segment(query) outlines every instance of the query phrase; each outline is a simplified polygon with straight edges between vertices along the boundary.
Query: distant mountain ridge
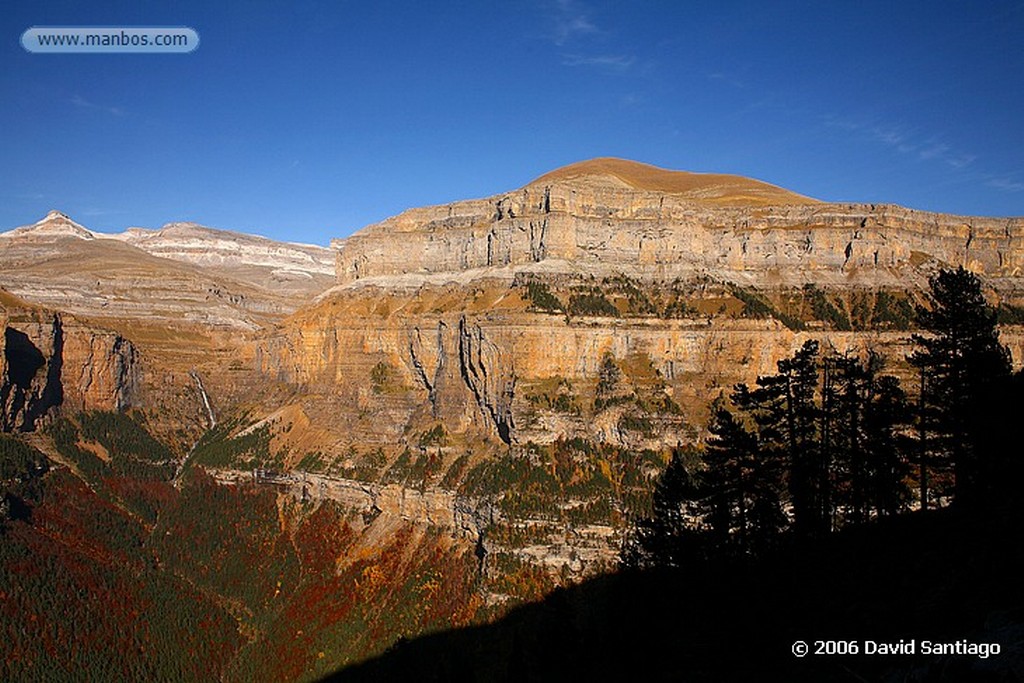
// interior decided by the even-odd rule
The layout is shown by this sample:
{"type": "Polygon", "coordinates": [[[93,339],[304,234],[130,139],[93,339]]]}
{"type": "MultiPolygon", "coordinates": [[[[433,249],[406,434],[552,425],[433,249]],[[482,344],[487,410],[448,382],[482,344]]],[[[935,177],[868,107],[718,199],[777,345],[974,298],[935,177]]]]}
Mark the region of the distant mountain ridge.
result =
{"type": "Polygon", "coordinates": [[[0,233],[0,238],[37,238],[76,237],[82,239],[118,240],[137,247],[150,254],[197,265],[256,266],[309,275],[333,275],[333,258],[329,249],[315,245],[281,242],[250,234],[212,228],[191,222],[173,222],[156,229],[131,227],[120,233],[103,233],[90,230],[61,211],[52,210],[45,217],[33,224],[0,233]]]}
{"type": "Polygon", "coordinates": [[[52,211],[36,223],[0,233],[0,285],[29,300],[71,312],[102,317],[179,317],[206,324],[256,328],[262,319],[287,314],[329,286],[333,280],[333,255],[329,249],[316,246],[284,243],[257,236],[213,229],[192,223],[171,223],[159,229],[131,228],[117,235],[92,231],[60,211],[52,211]]]}

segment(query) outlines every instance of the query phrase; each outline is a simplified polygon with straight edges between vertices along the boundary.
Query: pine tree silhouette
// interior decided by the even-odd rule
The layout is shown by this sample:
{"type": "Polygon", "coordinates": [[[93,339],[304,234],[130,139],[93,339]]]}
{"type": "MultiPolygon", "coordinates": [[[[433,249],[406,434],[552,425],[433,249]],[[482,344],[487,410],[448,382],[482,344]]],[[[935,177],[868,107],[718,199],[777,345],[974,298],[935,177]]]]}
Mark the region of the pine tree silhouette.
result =
{"type": "Polygon", "coordinates": [[[918,348],[909,356],[909,361],[921,370],[923,381],[919,419],[926,420],[930,431],[934,432],[926,449],[922,453],[931,461],[952,466],[955,502],[962,504],[972,504],[979,501],[986,486],[988,464],[981,462],[978,448],[980,421],[977,406],[984,404],[985,394],[1008,380],[1011,371],[1009,351],[999,341],[995,309],[986,302],[977,276],[961,267],[956,270],[943,270],[930,279],[930,307],[918,307],[918,323],[929,334],[914,334],[911,339],[918,348]]]}

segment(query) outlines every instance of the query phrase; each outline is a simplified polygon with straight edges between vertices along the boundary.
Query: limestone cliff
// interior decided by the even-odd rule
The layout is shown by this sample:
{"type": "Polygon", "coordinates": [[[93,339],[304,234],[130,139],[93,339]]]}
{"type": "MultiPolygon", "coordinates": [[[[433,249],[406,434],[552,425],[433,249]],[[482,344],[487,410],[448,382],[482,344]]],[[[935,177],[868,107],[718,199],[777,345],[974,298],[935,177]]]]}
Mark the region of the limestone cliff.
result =
{"type": "MultiPolygon", "coordinates": [[[[345,397],[333,423],[354,442],[392,445],[439,419],[454,433],[488,435],[510,445],[580,437],[627,446],[664,447],[696,437],[706,404],[731,384],[774,371],[776,363],[812,335],[839,353],[874,348],[890,356],[898,373],[905,354],[909,319],[929,274],[942,265],[966,265],[984,274],[996,297],[1020,297],[1020,267],[1024,258],[1024,220],[956,217],[882,205],[825,204],[762,182],[731,176],[673,172],[622,160],[600,159],[559,169],[510,194],[405,212],[336,243],[338,286],[286,321],[266,339],[260,358],[262,371],[314,394],[345,397]],[[598,371],[605,357],[622,370],[621,396],[597,396],[598,371]],[[389,374],[391,384],[373,387],[372,369],[389,374]],[[880,310],[898,299],[901,320],[880,310]],[[830,310],[841,319],[821,320],[822,310],[830,310]],[[549,303],[533,299],[541,287],[549,303]]],[[[1020,364],[1020,335],[1011,328],[1005,336],[1020,364]]]]}
{"type": "Polygon", "coordinates": [[[880,329],[864,332],[818,329],[790,330],[777,320],[694,314],[685,317],[564,315],[532,310],[521,285],[510,279],[480,278],[467,287],[453,283],[402,290],[367,285],[342,289],[291,318],[264,342],[260,360],[263,372],[302,389],[304,405],[315,413],[318,404],[333,405],[327,426],[341,442],[395,446],[439,420],[450,433],[490,437],[507,444],[543,443],[578,437],[627,446],[662,448],[694,438],[707,402],[734,383],[774,372],[776,363],[813,336],[839,352],[875,349],[899,360],[906,349],[907,332],[880,329]],[[618,387],[608,396],[599,396],[598,384],[601,367],[609,359],[619,370],[618,387]],[[387,377],[374,384],[374,370],[387,377]],[[642,416],[644,429],[630,429],[642,416]]]}
{"type": "Polygon", "coordinates": [[[671,172],[622,160],[602,159],[570,166],[542,177],[519,190],[490,198],[410,210],[336,243],[339,285],[374,276],[452,273],[487,267],[548,263],[550,268],[595,274],[625,273],[634,277],[672,279],[702,273],[728,281],[759,285],[784,283],[893,284],[924,259],[965,266],[991,277],[1017,277],[1024,262],[1024,218],[1001,219],[955,216],[913,210],[891,205],[822,203],[755,181],[728,176],[671,172]]]}
{"type": "MultiPolygon", "coordinates": [[[[480,534],[483,551],[569,574],[593,572],[613,558],[622,522],[650,491],[650,480],[672,446],[702,442],[710,403],[739,383],[770,373],[808,339],[818,339],[825,354],[878,352],[912,392],[906,357],[916,304],[922,304],[929,274],[944,266],[964,265],[982,274],[992,302],[1021,311],[1024,220],[948,216],[891,206],[822,203],[758,181],[730,176],[680,173],[605,158],[560,169],[505,195],[407,211],[337,242],[337,285],[262,335],[255,344],[259,372],[286,387],[287,410],[305,416],[284,424],[255,419],[281,413],[281,394],[250,397],[245,420],[224,440],[235,465],[268,466],[290,487],[325,476],[374,484],[347,484],[334,492],[360,509],[379,505],[374,496],[388,490],[432,492],[437,509],[400,508],[427,520],[448,519],[451,499],[470,497],[500,511],[480,534]],[[254,426],[275,435],[263,450],[248,445],[254,426]]],[[[1018,368],[1024,358],[1024,336],[1019,325],[1002,329],[1018,368]]]]}
{"type": "Polygon", "coordinates": [[[85,410],[124,410],[132,405],[139,390],[140,366],[137,351],[131,343],[116,333],[95,328],[72,317],[26,304],[5,294],[0,311],[3,334],[0,346],[0,431],[33,431],[43,421],[61,410],[73,413],[85,410]]]}

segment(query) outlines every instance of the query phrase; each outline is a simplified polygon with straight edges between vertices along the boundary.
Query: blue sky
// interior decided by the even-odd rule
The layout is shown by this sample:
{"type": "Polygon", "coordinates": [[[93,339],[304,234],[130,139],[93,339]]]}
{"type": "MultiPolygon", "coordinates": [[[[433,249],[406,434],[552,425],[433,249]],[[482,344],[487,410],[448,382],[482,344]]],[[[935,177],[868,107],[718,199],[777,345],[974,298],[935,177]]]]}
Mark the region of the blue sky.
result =
{"type": "Polygon", "coordinates": [[[0,18],[0,230],[31,222],[56,207],[93,229],[108,231],[187,220],[289,240],[324,244],[407,208],[511,191],[557,166],[596,156],[619,156],[677,169],[749,175],[826,201],[893,202],[914,208],[971,215],[1024,215],[1024,2],[659,2],[591,0],[513,0],[509,2],[162,2],[133,0],[129,2],[10,2],[0,18]],[[63,55],[28,54],[18,40],[27,27],[76,25],[191,26],[202,40],[193,54],[63,55]]]}

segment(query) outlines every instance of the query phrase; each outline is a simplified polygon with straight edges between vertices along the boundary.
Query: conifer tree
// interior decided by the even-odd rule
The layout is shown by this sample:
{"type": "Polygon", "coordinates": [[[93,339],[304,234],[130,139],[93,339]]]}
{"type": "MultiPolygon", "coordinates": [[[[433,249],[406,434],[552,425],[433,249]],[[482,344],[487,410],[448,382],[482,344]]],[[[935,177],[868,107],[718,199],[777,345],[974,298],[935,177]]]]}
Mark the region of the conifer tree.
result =
{"type": "Polygon", "coordinates": [[[822,422],[822,450],[832,453],[832,487],[835,492],[832,511],[833,525],[864,523],[874,514],[891,514],[902,508],[907,494],[904,480],[906,468],[904,431],[908,421],[905,396],[896,377],[880,376],[881,358],[872,351],[865,360],[846,356],[825,359],[822,422]]]}
{"type": "Polygon", "coordinates": [[[865,415],[866,451],[868,458],[866,472],[869,503],[878,515],[885,516],[896,514],[905,508],[909,497],[909,491],[905,481],[909,469],[907,457],[908,441],[905,431],[910,421],[910,411],[906,396],[896,377],[886,375],[873,380],[871,394],[865,415]]]}
{"type": "Polygon", "coordinates": [[[817,359],[819,346],[817,341],[808,340],[793,356],[778,362],[779,374],[757,378],[757,389],[751,390],[744,385],[739,385],[733,395],[733,402],[741,409],[749,412],[757,424],[762,457],[773,458],[782,463],[788,474],[787,485],[794,518],[794,528],[798,535],[811,536],[827,531],[828,520],[821,515],[826,484],[818,438],[818,424],[819,410],[815,398],[818,380],[817,359]]]}
{"type": "Polygon", "coordinates": [[[694,523],[698,516],[697,502],[701,495],[696,481],[687,470],[681,450],[676,449],[664,471],[656,483],[652,498],[652,514],[636,522],[624,542],[621,557],[622,563],[630,568],[681,567],[687,562],[706,555],[704,536],[694,523]]]}
{"type": "Polygon", "coordinates": [[[943,270],[930,279],[930,306],[917,308],[918,323],[928,334],[913,334],[912,341],[918,347],[908,358],[920,370],[923,378],[920,419],[930,419],[930,427],[935,433],[926,452],[930,459],[949,463],[953,471],[955,500],[959,503],[973,503],[983,494],[985,463],[980,462],[976,446],[980,436],[978,426],[980,422],[977,407],[982,404],[985,393],[1006,380],[1011,370],[1008,350],[999,343],[995,309],[986,302],[977,276],[961,267],[956,270],[943,270]]]}
{"type": "Polygon", "coordinates": [[[786,523],[781,504],[782,472],[776,459],[764,455],[759,446],[757,436],[749,430],[725,406],[717,405],[710,428],[711,434],[704,457],[706,469],[702,474],[700,490],[704,518],[709,529],[711,546],[721,553],[740,556],[760,554],[771,545],[786,523]]]}

